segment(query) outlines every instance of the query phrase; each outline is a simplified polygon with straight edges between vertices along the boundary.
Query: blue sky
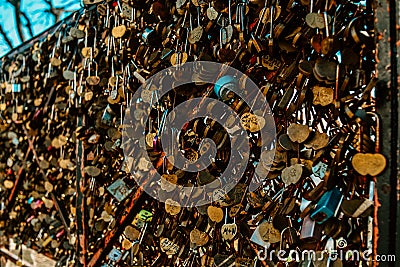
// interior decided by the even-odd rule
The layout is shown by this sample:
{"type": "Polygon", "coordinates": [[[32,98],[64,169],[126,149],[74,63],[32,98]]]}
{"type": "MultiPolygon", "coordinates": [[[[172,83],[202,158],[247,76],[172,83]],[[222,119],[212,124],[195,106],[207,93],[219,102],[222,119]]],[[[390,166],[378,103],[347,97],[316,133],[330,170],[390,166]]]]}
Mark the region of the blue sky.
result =
{"type": "MultiPolygon", "coordinates": [[[[54,17],[50,14],[45,12],[49,7],[44,0],[21,0],[21,10],[24,11],[29,18],[33,27],[34,36],[40,33],[55,23],[54,17]]],[[[21,42],[18,37],[15,20],[13,6],[5,0],[0,0],[0,24],[12,42],[14,47],[20,44],[21,42]]],[[[79,9],[82,3],[78,0],[51,0],[54,7],[65,7],[69,11],[73,11],[79,9]]],[[[0,36],[0,57],[10,50],[7,44],[4,40],[2,36],[0,36]]],[[[29,38],[29,33],[26,27],[24,27],[24,34],[29,38]]],[[[61,15],[64,17],[70,14],[70,12],[65,12],[61,15]]],[[[22,19],[24,25],[26,20],[22,19]]]]}

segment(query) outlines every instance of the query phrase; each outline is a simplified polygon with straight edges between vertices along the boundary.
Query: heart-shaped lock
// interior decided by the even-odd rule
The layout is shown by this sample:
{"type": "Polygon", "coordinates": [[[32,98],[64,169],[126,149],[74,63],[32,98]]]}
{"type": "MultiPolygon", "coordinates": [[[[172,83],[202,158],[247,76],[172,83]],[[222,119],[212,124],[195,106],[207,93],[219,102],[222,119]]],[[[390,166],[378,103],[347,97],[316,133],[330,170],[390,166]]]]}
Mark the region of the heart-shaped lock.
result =
{"type": "Polygon", "coordinates": [[[314,97],[313,100],[313,104],[316,105],[326,106],[332,103],[333,103],[334,97],[334,91],[331,87],[314,86],[312,90],[313,92],[314,97]]]}
{"type": "Polygon", "coordinates": [[[140,231],[133,227],[129,225],[125,228],[124,232],[125,236],[130,240],[133,241],[139,238],[140,236],[140,231]]]}
{"type": "Polygon", "coordinates": [[[58,163],[59,163],[59,165],[62,169],[66,169],[73,170],[75,168],[75,164],[69,159],[60,159],[58,163]]]}
{"type": "Polygon", "coordinates": [[[113,37],[118,38],[120,38],[124,36],[125,34],[127,29],[125,25],[119,25],[121,26],[117,26],[112,29],[112,33],[113,37]]]}
{"type": "Polygon", "coordinates": [[[167,254],[168,255],[173,255],[179,252],[179,246],[167,238],[162,238],[160,241],[160,246],[161,250],[167,254]]]}
{"type": "Polygon", "coordinates": [[[180,65],[186,63],[188,59],[188,54],[186,52],[182,52],[178,51],[174,53],[173,53],[170,58],[170,61],[173,66],[180,65]]]}
{"type": "Polygon", "coordinates": [[[163,174],[161,180],[161,189],[167,191],[167,192],[171,192],[176,188],[176,184],[178,180],[177,175],[173,174],[163,174]]]}
{"type": "Polygon", "coordinates": [[[198,246],[203,246],[209,241],[209,237],[208,234],[197,229],[195,229],[190,232],[190,241],[198,246]]]}
{"type": "Polygon", "coordinates": [[[224,240],[229,241],[233,240],[237,233],[238,229],[235,218],[233,215],[234,221],[233,223],[228,223],[228,208],[226,208],[225,216],[225,220],[224,224],[221,228],[221,235],[224,240]]]}
{"type": "Polygon", "coordinates": [[[267,221],[261,223],[258,228],[259,233],[263,241],[271,243],[276,243],[280,241],[281,237],[281,235],[280,231],[273,227],[273,224],[267,221]]]}
{"type": "Polygon", "coordinates": [[[305,147],[315,149],[313,150],[318,150],[323,148],[326,147],[329,142],[329,137],[326,133],[322,133],[316,132],[312,139],[303,145],[305,145],[305,147]]]}
{"type": "Polygon", "coordinates": [[[99,174],[100,176],[101,171],[100,169],[94,166],[86,166],[84,169],[85,173],[86,173],[91,176],[94,177],[98,176],[99,174]]]}
{"type": "Polygon", "coordinates": [[[229,224],[224,224],[221,229],[221,235],[223,239],[228,241],[232,240],[235,236],[237,232],[237,225],[235,223],[231,223],[229,224]]]}
{"type": "Polygon", "coordinates": [[[286,185],[295,184],[300,180],[302,173],[302,165],[300,164],[294,164],[294,165],[287,167],[284,169],[283,169],[281,177],[282,177],[282,180],[286,185]]]}
{"type": "Polygon", "coordinates": [[[60,66],[62,62],[61,61],[59,58],[54,57],[50,59],[50,64],[55,67],[56,67],[60,66]]]}
{"type": "Polygon", "coordinates": [[[244,113],[241,117],[241,121],[243,128],[250,131],[251,132],[256,132],[261,130],[265,125],[265,121],[263,117],[255,115],[251,113],[247,112],[248,113],[244,113]]]}
{"type": "Polygon", "coordinates": [[[14,182],[10,180],[5,180],[3,184],[6,189],[12,189],[14,186],[14,182]]]}
{"type": "Polygon", "coordinates": [[[207,209],[207,213],[211,221],[218,223],[222,221],[224,214],[222,209],[218,207],[213,206],[209,206],[207,209]]]}
{"type": "Polygon", "coordinates": [[[86,79],[86,83],[89,85],[98,85],[100,82],[100,77],[96,76],[88,76],[86,79]]]}
{"type": "Polygon", "coordinates": [[[289,137],[292,142],[303,143],[308,137],[310,133],[309,127],[306,125],[299,124],[295,124],[293,123],[288,127],[287,132],[289,137]]]}
{"type": "Polygon", "coordinates": [[[372,176],[375,176],[379,174],[385,169],[386,165],[386,159],[382,154],[378,153],[373,154],[369,153],[358,153],[352,157],[352,165],[355,170],[360,174],[362,175],[366,175],[368,174],[372,176]]]}
{"type": "Polygon", "coordinates": [[[337,63],[332,61],[330,61],[323,59],[321,59],[316,61],[313,72],[315,77],[319,80],[322,80],[326,82],[331,82],[335,81],[336,77],[337,63]]]}
{"type": "Polygon", "coordinates": [[[83,57],[86,58],[97,57],[97,56],[99,52],[100,51],[96,48],[88,47],[83,47],[81,51],[83,57]]]}
{"type": "Polygon", "coordinates": [[[134,244],[127,239],[124,239],[122,242],[122,247],[126,250],[128,250],[132,248],[133,245],[134,244]]]}
{"type": "Polygon", "coordinates": [[[181,208],[181,207],[178,202],[175,201],[171,199],[167,199],[165,203],[165,208],[166,212],[174,216],[175,215],[176,215],[180,212],[181,208]]]}

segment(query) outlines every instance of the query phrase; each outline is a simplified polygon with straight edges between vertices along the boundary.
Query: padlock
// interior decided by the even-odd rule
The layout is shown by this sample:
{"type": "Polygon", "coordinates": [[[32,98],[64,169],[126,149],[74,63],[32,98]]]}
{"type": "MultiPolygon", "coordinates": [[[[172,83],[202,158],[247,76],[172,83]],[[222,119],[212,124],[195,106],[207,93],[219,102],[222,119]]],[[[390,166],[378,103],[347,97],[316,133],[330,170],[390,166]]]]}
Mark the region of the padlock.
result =
{"type": "Polygon", "coordinates": [[[114,183],[110,185],[107,189],[119,202],[123,201],[133,190],[134,189],[129,188],[123,180],[124,179],[119,179],[114,182],[114,183]]]}
{"type": "Polygon", "coordinates": [[[141,36],[143,41],[144,41],[147,45],[152,46],[156,45],[159,38],[158,39],[157,33],[154,29],[147,27],[146,27],[143,32],[141,36]]]}
{"type": "MultiPolygon", "coordinates": [[[[379,158],[371,143],[380,139],[370,129],[369,110],[374,110],[374,101],[369,100],[374,83],[373,59],[376,51],[371,43],[370,20],[364,6],[349,2],[338,4],[306,2],[216,1],[179,0],[173,3],[148,1],[85,1],[85,11],[76,13],[45,39],[29,43],[32,51],[9,54],[1,66],[0,127],[5,144],[0,151],[0,177],[6,177],[0,186],[5,198],[0,203],[2,237],[19,236],[21,242],[58,260],[58,266],[75,266],[78,260],[85,266],[198,266],[226,265],[249,266],[293,266],[296,262],[278,262],[276,258],[255,260],[260,249],[255,244],[266,247],[267,252],[277,249],[318,249],[316,245],[348,238],[349,246],[372,248],[372,217],[368,217],[368,224],[359,224],[358,216],[369,215],[374,197],[374,171],[360,167],[360,161],[379,158]],[[165,155],[159,137],[172,129],[164,129],[167,114],[189,99],[210,97],[226,103],[238,116],[242,125],[228,117],[226,130],[211,116],[189,120],[178,135],[179,150],[192,161],[211,151],[210,165],[201,165],[198,173],[185,172],[173,165],[175,152],[165,155]],[[220,177],[230,158],[230,150],[241,146],[229,139],[231,135],[248,131],[250,151],[248,157],[247,168],[238,186],[228,193],[218,187],[208,191],[200,189],[212,182],[225,182],[230,177],[220,177]],[[275,156],[271,160],[265,149],[260,151],[260,130],[266,130],[253,121],[264,111],[251,110],[258,103],[247,103],[233,92],[240,88],[251,98],[261,95],[270,103],[278,136],[275,156]],[[172,65],[176,71],[153,85],[157,88],[169,88],[192,79],[193,83],[176,88],[164,96],[158,96],[154,87],[147,88],[150,76],[172,65]],[[143,193],[143,188],[136,186],[134,176],[140,185],[151,187],[158,184],[152,180],[156,173],[174,182],[169,186],[161,181],[158,193],[167,203],[159,203],[143,193]],[[201,61],[221,62],[245,73],[248,77],[221,74],[219,67],[202,67],[201,61]],[[145,151],[134,150],[128,158],[123,155],[124,144],[130,152],[144,140],[123,140],[127,133],[143,137],[146,144],[145,151]],[[213,202],[204,206],[185,208],[175,200],[179,198],[213,202]],[[254,173],[262,186],[249,193],[248,185],[254,173]],[[184,62],[197,61],[192,70],[193,76],[185,75],[184,62]],[[247,90],[250,79],[262,90],[247,90]],[[137,99],[135,93],[142,84],[146,89],[137,99]],[[304,199],[306,208],[299,212],[299,201],[304,199]],[[362,125],[364,131],[357,136],[356,124],[362,125]],[[183,186],[196,186],[192,191],[181,190],[183,186]],[[342,31],[335,31],[336,26],[346,24],[342,31]],[[25,149],[28,140],[33,141],[30,150],[25,149]],[[36,163],[22,160],[31,158],[32,151],[36,163]],[[218,80],[213,86],[205,80],[218,80]],[[355,186],[365,180],[368,186],[355,186]],[[75,122],[85,125],[76,130],[75,122]],[[359,34],[359,29],[365,29],[365,35],[359,34]],[[334,217],[339,206],[342,212],[334,217]],[[300,242],[294,239],[300,232],[300,242]],[[146,132],[138,133],[143,125],[146,132]],[[84,171],[84,177],[79,177],[80,170],[84,171]],[[321,236],[323,226],[326,239],[321,236]]],[[[204,107],[212,116],[220,106],[200,106],[190,108],[193,114],[204,107]]]]}
{"type": "Polygon", "coordinates": [[[113,110],[111,108],[109,103],[105,109],[104,110],[101,119],[102,123],[104,123],[106,125],[111,126],[113,121],[113,119],[115,114],[113,110]]]}
{"type": "Polygon", "coordinates": [[[300,236],[300,240],[304,242],[317,242],[321,240],[323,232],[323,226],[319,224],[314,220],[310,218],[310,215],[307,215],[303,220],[301,228],[300,236]]]}
{"type": "Polygon", "coordinates": [[[20,93],[21,91],[22,86],[21,84],[13,83],[12,86],[12,92],[15,93],[20,93]]]}
{"type": "Polygon", "coordinates": [[[359,174],[364,175],[368,175],[375,176],[381,173],[385,169],[386,165],[386,159],[383,155],[379,153],[379,142],[380,120],[379,116],[374,113],[370,112],[369,111],[368,115],[372,115],[376,121],[376,125],[375,148],[375,153],[363,153],[362,150],[360,152],[353,156],[352,161],[352,166],[359,174]]]}
{"type": "Polygon", "coordinates": [[[237,79],[233,76],[227,75],[222,77],[217,80],[215,85],[214,86],[214,91],[215,93],[218,97],[219,98],[224,101],[228,101],[230,100],[234,97],[234,93],[233,92],[238,86],[237,79]]]}
{"type": "Polygon", "coordinates": [[[315,210],[311,213],[310,218],[320,224],[324,223],[327,220],[336,214],[338,210],[343,199],[343,195],[337,187],[334,187],[334,188],[324,193],[319,200],[316,205],[315,210]]]}

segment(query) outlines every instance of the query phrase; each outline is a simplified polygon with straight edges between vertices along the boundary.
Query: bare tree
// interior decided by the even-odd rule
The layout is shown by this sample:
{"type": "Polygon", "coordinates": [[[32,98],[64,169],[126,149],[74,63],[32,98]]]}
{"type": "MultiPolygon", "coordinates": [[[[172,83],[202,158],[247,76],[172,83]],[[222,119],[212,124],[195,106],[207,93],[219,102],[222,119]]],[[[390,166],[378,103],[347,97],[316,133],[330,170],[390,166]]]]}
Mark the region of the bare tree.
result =
{"type": "Polygon", "coordinates": [[[4,6],[3,10],[12,10],[12,13],[5,11],[8,20],[12,19],[15,26],[11,29],[6,29],[4,22],[0,22],[0,43],[3,47],[3,50],[12,48],[39,33],[52,24],[57,22],[65,16],[76,10],[80,5],[80,1],[76,0],[63,1],[61,0],[43,0],[35,1],[5,0],[0,6],[4,6]],[[38,18],[45,19],[45,23],[35,20],[34,16],[38,16],[38,18]]]}

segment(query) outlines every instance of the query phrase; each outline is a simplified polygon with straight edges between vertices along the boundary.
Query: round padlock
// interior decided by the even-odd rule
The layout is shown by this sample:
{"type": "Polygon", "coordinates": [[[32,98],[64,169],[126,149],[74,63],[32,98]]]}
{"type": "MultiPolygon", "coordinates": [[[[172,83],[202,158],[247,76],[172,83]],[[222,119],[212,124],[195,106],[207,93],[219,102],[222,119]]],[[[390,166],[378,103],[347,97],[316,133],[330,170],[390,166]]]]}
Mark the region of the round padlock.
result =
{"type": "Polygon", "coordinates": [[[238,82],[236,78],[235,77],[230,75],[226,75],[217,80],[216,84],[214,86],[214,91],[218,97],[219,98],[224,101],[228,101],[233,98],[234,94],[232,90],[238,86],[238,82]]]}

